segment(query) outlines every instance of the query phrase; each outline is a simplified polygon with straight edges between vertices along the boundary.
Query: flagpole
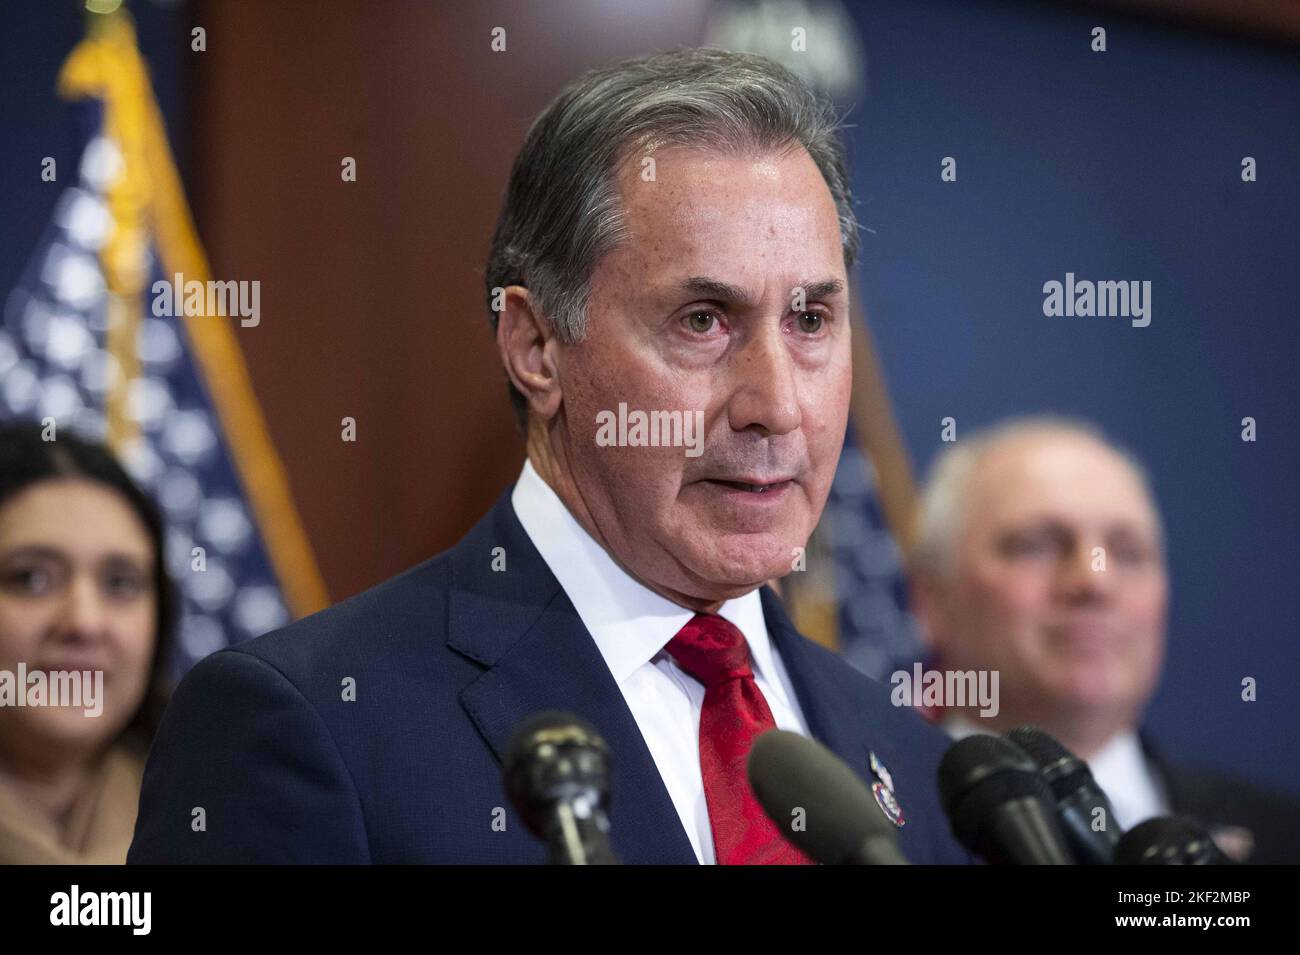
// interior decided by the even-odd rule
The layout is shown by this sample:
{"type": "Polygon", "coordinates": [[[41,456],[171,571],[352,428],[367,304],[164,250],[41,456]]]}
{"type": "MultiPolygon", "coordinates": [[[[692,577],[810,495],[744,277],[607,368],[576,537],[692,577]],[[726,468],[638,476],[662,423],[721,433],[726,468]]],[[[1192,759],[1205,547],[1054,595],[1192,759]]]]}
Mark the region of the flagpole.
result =
{"type": "MultiPolygon", "coordinates": [[[[60,71],[58,88],[64,98],[98,98],[104,102],[106,135],[115,142],[125,164],[124,174],[107,192],[115,229],[102,258],[110,291],[110,347],[121,372],[117,382],[125,391],[136,362],[136,334],[143,311],[147,237],[152,232],[165,273],[206,283],[211,276],[170,151],[162,119],[128,12],[120,6],[107,13],[91,13],[86,36],[73,50],[60,71]]],[[[288,479],[255,395],[242,353],[228,321],[216,316],[178,316],[225,436],[240,481],[251,506],[281,589],[294,615],[303,616],[329,606],[328,594],[288,485],[288,479]]],[[[110,436],[118,443],[127,439],[133,424],[125,393],[110,401],[110,436]]]]}

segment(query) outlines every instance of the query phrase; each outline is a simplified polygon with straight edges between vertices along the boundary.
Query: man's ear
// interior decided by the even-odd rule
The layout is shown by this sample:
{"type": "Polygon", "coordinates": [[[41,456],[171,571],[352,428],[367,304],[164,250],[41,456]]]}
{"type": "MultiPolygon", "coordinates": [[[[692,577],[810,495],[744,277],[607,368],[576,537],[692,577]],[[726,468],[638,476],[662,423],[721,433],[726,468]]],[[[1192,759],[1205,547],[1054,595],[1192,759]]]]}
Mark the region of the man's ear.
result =
{"type": "Polygon", "coordinates": [[[516,285],[506,287],[501,311],[498,317],[496,340],[501,361],[511,382],[524,396],[532,413],[547,421],[558,412],[562,397],[556,355],[559,343],[551,326],[538,312],[526,288],[516,285]]]}
{"type": "Polygon", "coordinates": [[[940,648],[948,632],[947,606],[944,597],[944,587],[933,570],[926,568],[915,568],[910,575],[910,593],[913,612],[920,625],[921,636],[929,651],[934,652],[940,648]]]}

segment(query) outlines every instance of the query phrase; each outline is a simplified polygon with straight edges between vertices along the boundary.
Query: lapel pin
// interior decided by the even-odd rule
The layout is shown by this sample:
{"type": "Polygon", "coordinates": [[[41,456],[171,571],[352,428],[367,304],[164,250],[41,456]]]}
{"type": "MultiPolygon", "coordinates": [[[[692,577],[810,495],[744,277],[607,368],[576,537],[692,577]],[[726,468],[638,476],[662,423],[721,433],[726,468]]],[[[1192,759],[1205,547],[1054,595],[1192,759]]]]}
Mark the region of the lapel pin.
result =
{"type": "Polygon", "coordinates": [[[877,782],[872,785],[872,791],[880,808],[887,818],[898,828],[902,828],[905,823],[902,809],[892,791],[881,782],[877,782]]]}
{"type": "Polygon", "coordinates": [[[869,751],[869,758],[871,771],[884,785],[888,789],[892,792],[894,788],[893,780],[889,771],[882,761],[877,757],[874,751],[869,751]]]}

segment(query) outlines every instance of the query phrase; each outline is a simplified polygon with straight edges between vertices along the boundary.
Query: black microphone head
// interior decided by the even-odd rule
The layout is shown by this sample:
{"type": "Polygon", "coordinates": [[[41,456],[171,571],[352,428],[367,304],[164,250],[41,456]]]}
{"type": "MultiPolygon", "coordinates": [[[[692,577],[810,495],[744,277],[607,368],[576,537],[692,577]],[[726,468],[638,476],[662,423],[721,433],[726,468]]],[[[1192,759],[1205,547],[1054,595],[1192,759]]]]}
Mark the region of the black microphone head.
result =
{"type": "Polygon", "coordinates": [[[1231,864],[1230,860],[1220,851],[1204,828],[1197,821],[1185,816],[1163,816],[1150,819],[1134,827],[1122,836],[1115,850],[1114,863],[1122,865],[1180,865],[1231,864]]]}
{"type": "Polygon", "coordinates": [[[951,744],[940,763],[938,777],[939,794],[955,835],[967,848],[990,861],[1013,862],[1071,861],[1055,822],[1054,800],[1033,761],[1014,744],[1000,737],[976,733],[951,744]],[[1011,803],[1026,806],[1032,817],[1022,845],[1014,847],[1001,845],[996,830],[999,812],[1011,803]]]}
{"type": "Polygon", "coordinates": [[[1106,794],[1097,783],[1088,764],[1066,748],[1048,733],[1036,727],[1025,725],[1012,730],[1005,735],[1035,762],[1053,797],[1058,821],[1078,861],[1084,864],[1110,864],[1113,860],[1113,853],[1122,831],[1114,818],[1114,810],[1106,794]]]}
{"type": "Polygon", "coordinates": [[[866,861],[862,856],[865,844],[871,839],[877,861],[906,862],[896,848],[896,827],[889,821],[863,781],[847,765],[820,743],[794,732],[774,729],[762,734],[753,744],[748,759],[748,778],[761,806],[786,839],[812,858],[826,865],[866,861]],[[791,826],[798,810],[803,810],[803,829],[791,826]]]}
{"type": "Polygon", "coordinates": [[[1013,780],[1004,784],[1028,794],[1048,796],[1047,790],[1039,775],[1037,766],[1018,746],[1003,738],[986,734],[974,734],[956,741],[948,749],[941,760],[938,772],[938,784],[941,801],[951,817],[971,790],[993,779],[1013,780]]]}
{"type": "Polygon", "coordinates": [[[597,731],[587,722],[574,714],[557,711],[542,711],[531,716],[518,726],[508,743],[503,764],[503,774],[507,793],[529,829],[540,837],[546,838],[553,807],[561,802],[576,802],[602,814],[609,808],[612,759],[609,748],[597,731]]]}
{"type": "Polygon", "coordinates": [[[1016,728],[1005,734],[1005,738],[1021,749],[1037,766],[1055,798],[1061,800],[1077,792],[1086,786],[1097,788],[1094,778],[1087,763],[1071,752],[1052,736],[1037,727],[1026,725],[1016,728]]]}
{"type": "Polygon", "coordinates": [[[1022,725],[1006,733],[1005,737],[1022,750],[1041,768],[1045,769],[1058,763],[1077,758],[1057,740],[1049,734],[1037,727],[1030,725],[1022,725]]]}

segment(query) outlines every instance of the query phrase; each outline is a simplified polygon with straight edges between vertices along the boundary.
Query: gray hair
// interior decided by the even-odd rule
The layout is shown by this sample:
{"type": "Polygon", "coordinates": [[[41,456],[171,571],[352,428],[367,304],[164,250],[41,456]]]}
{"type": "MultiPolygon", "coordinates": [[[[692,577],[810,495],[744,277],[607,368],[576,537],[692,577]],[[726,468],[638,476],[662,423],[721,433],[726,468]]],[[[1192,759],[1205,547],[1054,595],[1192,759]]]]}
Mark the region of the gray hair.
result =
{"type": "Polygon", "coordinates": [[[957,541],[964,528],[968,513],[971,480],[979,465],[993,452],[1016,440],[1038,436],[1071,437],[1090,441],[1116,454],[1135,476],[1150,502],[1159,536],[1163,539],[1163,531],[1148,472],[1135,456],[1109,439],[1100,428],[1079,419],[1053,415],[1037,415],[1010,419],[978,431],[941,451],[932,464],[921,494],[918,511],[918,539],[914,561],[916,568],[946,577],[952,572],[957,541]]]}
{"type": "MultiPolygon", "coordinates": [[[[644,57],[586,73],[562,91],[534,122],[513,165],[501,214],[493,236],[485,275],[491,324],[497,330],[496,290],[513,284],[527,287],[535,307],[565,344],[579,343],[585,334],[591,278],[598,261],[627,236],[618,199],[617,173],[625,159],[638,151],[667,145],[692,146],[740,154],[804,147],[819,169],[836,204],[846,269],[852,269],[859,249],[858,222],[853,209],[840,123],[830,102],[818,96],[797,76],[773,60],[754,54],[711,49],[687,49],[644,57]]],[[[510,384],[510,395],[522,427],[526,419],[526,399],[510,384]]]]}

